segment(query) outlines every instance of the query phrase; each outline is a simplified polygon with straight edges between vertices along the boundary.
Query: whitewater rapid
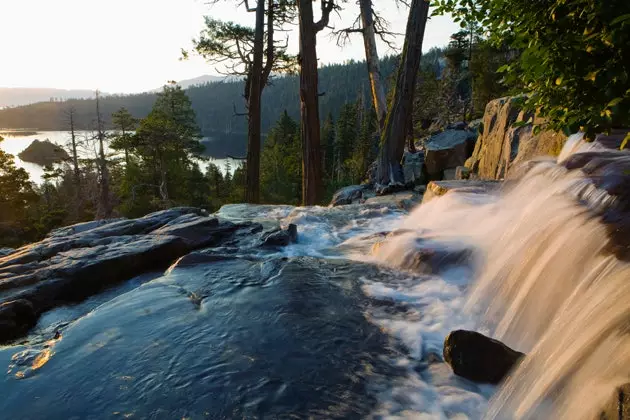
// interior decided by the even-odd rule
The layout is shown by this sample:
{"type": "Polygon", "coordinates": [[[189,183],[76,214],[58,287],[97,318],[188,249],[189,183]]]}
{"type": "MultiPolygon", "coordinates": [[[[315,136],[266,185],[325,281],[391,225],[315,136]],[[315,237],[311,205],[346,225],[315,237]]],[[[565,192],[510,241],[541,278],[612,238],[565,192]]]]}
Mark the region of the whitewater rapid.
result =
{"type": "MultiPolygon", "coordinates": [[[[379,264],[402,269],[408,264],[410,254],[428,245],[424,238],[455,252],[463,247],[473,250],[469,271],[462,267],[433,276],[386,285],[366,279],[364,291],[370,295],[391,298],[411,306],[413,312],[402,319],[376,318],[375,322],[405,343],[410,350],[408,361],[414,365],[427,352],[438,352],[446,334],[453,329],[472,329],[501,340],[514,349],[528,353],[523,362],[498,389],[474,388],[467,392],[461,384],[431,382],[411,369],[405,391],[415,403],[399,417],[419,418],[554,419],[592,419],[612,397],[617,387],[629,381],[630,337],[627,332],[630,315],[630,266],[605,252],[609,239],[606,228],[590,210],[612,205],[614,198],[594,187],[580,171],[569,171],[550,159],[536,163],[521,179],[512,181],[496,194],[482,194],[454,190],[419,207],[391,228],[407,232],[384,241],[373,257],[379,264]],[[587,203],[578,206],[577,195],[590,198],[587,203]]],[[[582,143],[580,136],[572,136],[558,160],[598,147],[582,143]]],[[[385,401],[379,413],[388,415],[389,402],[385,401]]]]}

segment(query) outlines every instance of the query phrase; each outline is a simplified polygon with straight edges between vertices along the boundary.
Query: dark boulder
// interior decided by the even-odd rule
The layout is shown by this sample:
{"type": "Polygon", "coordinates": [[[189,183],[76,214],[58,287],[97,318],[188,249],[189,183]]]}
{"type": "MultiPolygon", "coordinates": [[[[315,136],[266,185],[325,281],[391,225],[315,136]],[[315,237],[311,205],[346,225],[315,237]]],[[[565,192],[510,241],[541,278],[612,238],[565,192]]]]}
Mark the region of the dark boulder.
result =
{"type": "Polygon", "coordinates": [[[18,154],[19,158],[24,161],[34,163],[43,166],[54,164],[69,159],[68,153],[61,147],[47,140],[44,141],[34,140],[27,148],[18,154]]]}
{"type": "Polygon", "coordinates": [[[286,229],[275,229],[262,235],[262,246],[267,247],[275,247],[286,246],[297,242],[298,233],[296,224],[289,224],[286,229]]]}
{"type": "Polygon", "coordinates": [[[466,161],[472,154],[474,149],[477,136],[474,132],[466,130],[448,130],[431,137],[425,141],[425,164],[426,172],[431,180],[442,179],[445,169],[454,169],[459,166],[463,166],[466,161]]]}
{"type": "Polygon", "coordinates": [[[343,205],[347,205],[352,204],[356,202],[360,202],[363,198],[363,194],[365,190],[365,186],[361,185],[352,185],[343,188],[339,190],[334,194],[330,204],[332,207],[343,205]]]}
{"type": "Polygon", "coordinates": [[[525,355],[512,349],[500,342],[473,331],[457,330],[450,333],[445,339],[443,351],[444,360],[450,365],[455,374],[475,382],[497,384],[501,382],[525,355]]]}

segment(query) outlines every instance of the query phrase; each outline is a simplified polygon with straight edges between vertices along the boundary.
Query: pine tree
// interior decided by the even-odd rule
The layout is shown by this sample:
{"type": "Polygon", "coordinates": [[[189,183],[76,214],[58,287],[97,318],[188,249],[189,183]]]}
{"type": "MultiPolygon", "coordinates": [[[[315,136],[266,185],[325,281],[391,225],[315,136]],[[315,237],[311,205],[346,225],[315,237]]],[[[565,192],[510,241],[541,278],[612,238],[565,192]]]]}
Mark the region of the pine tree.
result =
{"type": "Polygon", "coordinates": [[[332,113],[329,113],[322,127],[322,131],[323,155],[324,175],[327,180],[332,179],[334,170],[334,158],[336,130],[335,122],[332,113]]]}
{"type": "Polygon", "coordinates": [[[112,114],[112,123],[113,127],[116,132],[111,142],[110,147],[116,150],[124,150],[125,162],[127,168],[130,164],[129,150],[132,145],[132,132],[135,128],[137,121],[125,107],[119,108],[119,110],[112,114]]]}
{"type": "Polygon", "coordinates": [[[346,103],[342,108],[337,122],[335,142],[335,162],[334,166],[335,180],[338,183],[351,182],[352,175],[348,173],[347,166],[347,162],[352,156],[358,136],[359,127],[357,123],[358,117],[358,108],[357,103],[346,103]]]}
{"type": "Polygon", "coordinates": [[[177,186],[186,169],[191,167],[193,157],[198,155],[203,151],[203,147],[199,141],[200,137],[194,112],[189,99],[179,86],[172,84],[164,87],[163,92],[159,94],[152,110],[148,117],[142,120],[133,139],[133,150],[153,172],[154,184],[158,189],[160,198],[165,205],[175,198],[169,194],[170,185],[177,186]]]}
{"type": "Polygon", "coordinates": [[[301,150],[298,124],[285,111],[276,124],[269,133],[264,145],[261,162],[261,184],[264,203],[282,203],[299,204],[301,197],[301,180],[302,174],[301,169],[301,150]]]}

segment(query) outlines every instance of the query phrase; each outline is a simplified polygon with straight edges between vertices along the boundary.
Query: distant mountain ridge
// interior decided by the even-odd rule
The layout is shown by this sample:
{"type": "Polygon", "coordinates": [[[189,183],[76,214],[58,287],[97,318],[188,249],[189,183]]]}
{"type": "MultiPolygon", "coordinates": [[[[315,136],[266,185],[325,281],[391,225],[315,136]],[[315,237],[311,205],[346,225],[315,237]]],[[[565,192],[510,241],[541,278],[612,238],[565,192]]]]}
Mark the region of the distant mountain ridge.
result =
{"type": "Polygon", "coordinates": [[[72,89],[68,90],[64,89],[46,88],[12,88],[0,87],[0,108],[28,105],[33,103],[49,101],[58,101],[72,99],[85,99],[94,97],[94,91],[83,89],[72,89]]]}
{"type": "MultiPolygon", "coordinates": [[[[177,81],[177,85],[178,85],[184,89],[187,89],[194,86],[198,86],[206,84],[227,81],[233,81],[234,79],[230,76],[203,75],[194,78],[177,81]]],[[[163,87],[158,87],[148,92],[160,92],[163,87]]]]}
{"type": "MultiPolygon", "coordinates": [[[[58,102],[73,99],[93,99],[95,90],[81,89],[34,88],[16,88],[0,87],[0,109],[11,107],[23,106],[43,102],[58,102]]],[[[203,75],[195,78],[178,81],[177,84],[184,89],[205,84],[226,81],[234,81],[239,79],[230,76],[203,75]]],[[[163,87],[161,86],[148,91],[152,93],[161,91],[163,87]]],[[[101,93],[103,97],[111,94],[105,93],[101,93]]]]}

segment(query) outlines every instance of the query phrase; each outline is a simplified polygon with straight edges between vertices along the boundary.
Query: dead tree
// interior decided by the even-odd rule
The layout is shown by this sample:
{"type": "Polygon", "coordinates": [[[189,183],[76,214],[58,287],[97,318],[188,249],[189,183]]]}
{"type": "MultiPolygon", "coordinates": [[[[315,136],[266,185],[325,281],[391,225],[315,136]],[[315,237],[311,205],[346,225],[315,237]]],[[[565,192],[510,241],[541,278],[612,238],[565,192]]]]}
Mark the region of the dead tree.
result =
{"type": "Polygon", "coordinates": [[[388,22],[376,13],[374,9],[372,0],[358,0],[360,13],[351,27],[339,30],[334,32],[337,37],[337,43],[342,46],[349,41],[350,34],[357,33],[362,34],[364,45],[366,61],[370,82],[372,101],[377,117],[379,128],[382,131],[384,127],[387,111],[387,101],[383,78],[380,67],[380,60],[376,40],[377,36],[391,48],[394,49],[393,38],[396,34],[388,29],[388,22]]]}
{"type": "Polygon", "coordinates": [[[100,109],[100,93],[97,89],[96,94],[96,138],[98,141],[98,157],[99,179],[99,195],[97,213],[97,219],[107,219],[111,217],[112,210],[110,200],[109,169],[108,171],[107,162],[105,154],[105,148],[106,134],[104,121],[100,109]]]}

